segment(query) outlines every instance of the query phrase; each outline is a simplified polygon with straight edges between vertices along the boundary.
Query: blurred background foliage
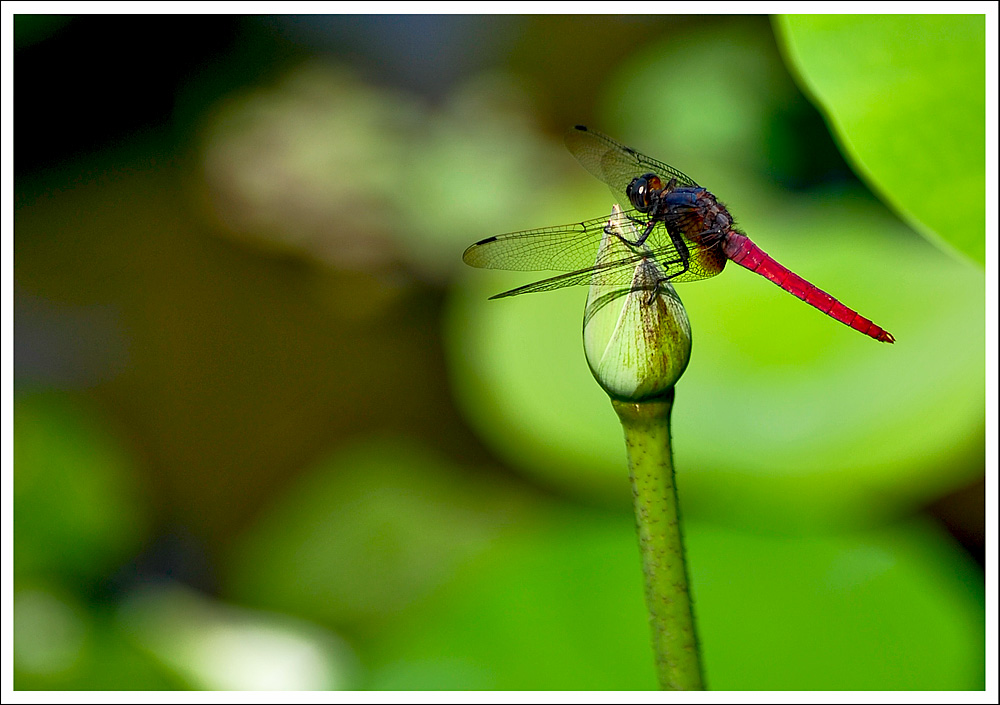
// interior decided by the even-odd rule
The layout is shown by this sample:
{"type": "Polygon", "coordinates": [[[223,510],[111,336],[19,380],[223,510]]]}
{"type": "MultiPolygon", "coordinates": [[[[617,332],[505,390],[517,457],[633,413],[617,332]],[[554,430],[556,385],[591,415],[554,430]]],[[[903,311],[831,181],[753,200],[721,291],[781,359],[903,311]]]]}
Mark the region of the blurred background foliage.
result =
{"type": "MultiPolygon", "coordinates": [[[[742,269],[680,289],[694,329],[693,360],[677,391],[674,434],[691,574],[709,687],[716,689],[980,689],[984,687],[983,507],[985,346],[982,218],[962,216],[962,258],[936,244],[952,237],[924,214],[861,152],[880,145],[974,184],[984,168],[980,141],[955,152],[953,129],[983,131],[984,19],[902,18],[874,63],[898,67],[907,91],[878,96],[910,134],[886,147],[859,105],[873,78],[849,59],[870,55],[877,17],[841,17],[832,24],[751,16],[284,16],[16,16],[15,20],[15,687],[22,689],[646,689],[655,687],[620,430],[610,405],[587,371],[580,341],[585,289],[496,301],[485,298],[533,275],[466,270],[463,247],[493,233],[587,219],[610,211],[611,197],[561,147],[561,133],[574,122],[592,125],[691,174],[726,202],[750,236],[772,255],[894,333],[897,345],[876,345],[742,269]],[[936,150],[920,150],[922,102],[941,101],[941,80],[906,37],[948,56],[948,96],[959,96],[936,150]],[[833,90],[809,60],[833,55],[843,66],[833,90]],[[879,197],[861,182],[837,149],[838,140],[879,197]],[[874,136],[851,137],[854,123],[869,125],[874,136]]],[[[914,180],[926,205],[928,181],[914,180]]]]}

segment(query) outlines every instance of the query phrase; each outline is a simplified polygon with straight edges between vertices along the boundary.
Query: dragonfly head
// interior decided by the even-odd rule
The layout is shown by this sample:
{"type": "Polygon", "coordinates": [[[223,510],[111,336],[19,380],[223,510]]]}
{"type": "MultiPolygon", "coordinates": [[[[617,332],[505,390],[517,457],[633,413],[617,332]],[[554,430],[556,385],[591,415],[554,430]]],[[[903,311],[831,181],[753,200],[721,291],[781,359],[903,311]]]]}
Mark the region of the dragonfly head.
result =
{"type": "Polygon", "coordinates": [[[654,193],[662,191],[664,187],[662,180],[655,173],[647,173],[632,180],[626,189],[626,194],[634,208],[644,213],[648,212],[652,207],[654,200],[652,197],[654,193]]]}

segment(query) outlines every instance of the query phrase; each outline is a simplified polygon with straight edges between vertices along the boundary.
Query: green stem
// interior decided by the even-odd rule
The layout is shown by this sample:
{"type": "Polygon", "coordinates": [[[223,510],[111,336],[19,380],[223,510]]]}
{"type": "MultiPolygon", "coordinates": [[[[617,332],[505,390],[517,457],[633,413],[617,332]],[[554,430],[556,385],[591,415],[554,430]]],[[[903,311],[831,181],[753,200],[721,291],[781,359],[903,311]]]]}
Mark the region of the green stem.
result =
{"type": "Polygon", "coordinates": [[[704,688],[685,563],[671,450],[670,417],[674,394],[672,387],[667,394],[657,399],[639,403],[611,400],[624,429],[633,492],[636,522],[645,579],[646,596],[658,677],[663,690],[700,690],[704,688]]]}

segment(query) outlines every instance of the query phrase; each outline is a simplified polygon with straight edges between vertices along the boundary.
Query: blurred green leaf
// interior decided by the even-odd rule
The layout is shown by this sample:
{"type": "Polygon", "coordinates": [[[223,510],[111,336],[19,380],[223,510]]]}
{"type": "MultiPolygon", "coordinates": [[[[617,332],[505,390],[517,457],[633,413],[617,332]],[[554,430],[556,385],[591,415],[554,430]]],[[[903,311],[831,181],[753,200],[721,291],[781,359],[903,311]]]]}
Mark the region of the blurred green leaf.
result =
{"type": "Polygon", "coordinates": [[[73,671],[80,661],[87,639],[87,632],[92,628],[89,617],[75,600],[66,595],[59,595],[51,590],[21,587],[15,595],[14,608],[14,636],[17,642],[14,664],[20,674],[43,677],[64,676],[73,671]]]}
{"type": "Polygon", "coordinates": [[[88,607],[68,591],[31,581],[19,585],[14,596],[13,620],[14,656],[14,688],[20,690],[173,690],[188,685],[167,672],[130,643],[104,612],[88,607]]]}
{"type": "Polygon", "coordinates": [[[972,690],[984,688],[983,590],[979,568],[937,527],[929,523],[911,522],[884,529],[833,536],[778,536],[692,524],[686,532],[697,616],[710,688],[721,690],[972,690]]]}
{"type": "MultiPolygon", "coordinates": [[[[982,594],[975,565],[935,528],[915,523],[898,529],[829,537],[793,537],[742,532],[690,521],[685,528],[695,604],[709,687],[718,690],[895,690],[974,689],[983,687],[982,594]]],[[[397,622],[398,628],[379,635],[374,646],[374,689],[648,690],[656,687],[635,533],[627,514],[557,513],[550,522],[520,527],[464,567],[453,582],[413,608],[397,622]]]]}
{"type": "Polygon", "coordinates": [[[52,393],[21,395],[15,400],[14,445],[15,575],[20,579],[35,575],[61,575],[71,580],[98,578],[136,549],[146,530],[143,508],[135,481],[134,461],[129,452],[98,411],[82,399],[52,393]]]}
{"type": "Polygon", "coordinates": [[[632,523],[625,513],[610,515],[558,512],[541,521],[525,522],[510,530],[483,555],[463,566],[452,581],[399,618],[394,629],[378,635],[370,650],[374,680],[368,687],[379,690],[582,690],[655,689],[657,685],[644,602],[640,561],[632,523]]]}
{"type": "Polygon", "coordinates": [[[804,86],[825,113],[850,161],[879,195],[921,233],[940,238],[982,266],[985,261],[985,17],[981,15],[789,15],[775,20],[790,64],[795,68],[804,86]]]}
{"type": "Polygon", "coordinates": [[[239,546],[228,568],[229,592],[247,603],[294,613],[330,625],[355,625],[386,620],[412,601],[446,580],[457,564],[480,550],[524,508],[513,491],[495,484],[476,481],[418,445],[395,437],[359,443],[317,464],[264,515],[239,546]]]}

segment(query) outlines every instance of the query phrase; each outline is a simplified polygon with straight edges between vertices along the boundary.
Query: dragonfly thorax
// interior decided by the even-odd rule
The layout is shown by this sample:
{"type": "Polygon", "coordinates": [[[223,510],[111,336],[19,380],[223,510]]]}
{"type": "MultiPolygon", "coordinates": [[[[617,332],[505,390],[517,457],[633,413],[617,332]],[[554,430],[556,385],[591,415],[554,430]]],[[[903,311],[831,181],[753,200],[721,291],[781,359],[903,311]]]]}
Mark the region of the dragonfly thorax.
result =
{"type": "Polygon", "coordinates": [[[669,230],[680,233],[689,240],[703,246],[712,246],[724,239],[733,228],[733,219],[726,207],[718,201],[713,194],[701,187],[682,187],[663,191],[654,195],[651,211],[652,218],[663,220],[669,230]]]}

